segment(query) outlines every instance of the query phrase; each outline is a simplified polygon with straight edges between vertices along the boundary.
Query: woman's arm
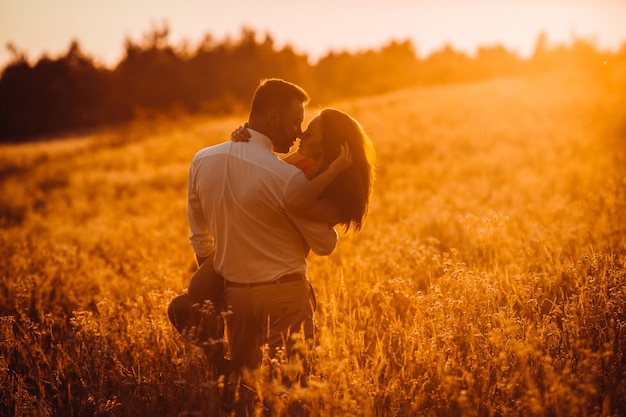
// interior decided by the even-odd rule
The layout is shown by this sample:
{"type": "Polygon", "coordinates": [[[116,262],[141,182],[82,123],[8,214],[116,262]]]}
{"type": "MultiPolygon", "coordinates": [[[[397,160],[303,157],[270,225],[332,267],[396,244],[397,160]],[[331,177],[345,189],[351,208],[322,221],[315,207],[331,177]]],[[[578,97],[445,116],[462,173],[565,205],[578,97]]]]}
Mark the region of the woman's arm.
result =
{"type": "Polygon", "coordinates": [[[331,184],[334,179],[346,169],[352,165],[352,158],[347,144],[342,144],[340,155],[329,165],[328,169],[323,172],[304,185],[295,190],[286,202],[287,209],[307,219],[335,224],[339,222],[339,214],[336,208],[329,201],[319,198],[322,192],[331,184]]]}
{"type": "MultiPolygon", "coordinates": [[[[248,142],[251,136],[249,131],[247,129],[248,123],[246,122],[237,128],[231,133],[230,137],[231,141],[236,142],[248,142]]],[[[282,156],[282,160],[288,164],[295,165],[301,161],[306,158],[300,155],[296,152],[292,152],[283,157],[282,156]]]]}
{"type": "MultiPolygon", "coordinates": [[[[344,170],[352,164],[352,160],[347,144],[344,144],[341,149],[341,153],[336,160],[332,162],[328,169],[310,181],[304,186],[298,189],[286,202],[287,209],[306,219],[318,222],[327,223],[334,225],[340,222],[338,209],[329,201],[318,198],[325,188],[344,170]]],[[[246,123],[231,133],[231,140],[235,142],[247,142],[250,136],[246,123]]],[[[297,165],[306,158],[294,152],[284,157],[283,161],[292,165],[297,165]]],[[[299,166],[309,176],[308,168],[299,166]]]]}

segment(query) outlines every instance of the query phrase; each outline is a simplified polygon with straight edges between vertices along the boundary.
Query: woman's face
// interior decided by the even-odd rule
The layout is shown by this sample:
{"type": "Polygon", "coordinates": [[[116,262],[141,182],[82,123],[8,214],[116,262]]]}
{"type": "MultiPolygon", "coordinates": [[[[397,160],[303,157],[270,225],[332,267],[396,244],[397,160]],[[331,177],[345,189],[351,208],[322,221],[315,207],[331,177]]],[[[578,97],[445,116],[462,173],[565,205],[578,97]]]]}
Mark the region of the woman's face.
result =
{"type": "Polygon", "coordinates": [[[300,135],[300,144],[297,152],[302,156],[315,159],[320,157],[323,153],[323,146],[322,129],[320,117],[316,115],[309,123],[306,130],[300,135]]]}

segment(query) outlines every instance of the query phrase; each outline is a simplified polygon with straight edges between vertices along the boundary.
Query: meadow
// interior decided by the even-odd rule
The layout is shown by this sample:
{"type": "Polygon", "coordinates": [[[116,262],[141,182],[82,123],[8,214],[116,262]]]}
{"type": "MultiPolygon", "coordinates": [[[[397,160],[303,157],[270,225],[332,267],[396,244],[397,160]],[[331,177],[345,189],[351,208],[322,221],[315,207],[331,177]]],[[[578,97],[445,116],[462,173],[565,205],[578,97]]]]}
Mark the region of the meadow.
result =
{"type": "MultiPolygon", "coordinates": [[[[262,387],[275,416],[284,415],[289,404],[302,399],[314,416],[625,416],[626,412],[626,79],[601,70],[530,75],[454,85],[424,87],[331,104],[353,115],[368,130],[377,151],[376,184],[369,215],[361,233],[343,235],[335,252],[329,257],[310,256],[309,275],[317,294],[315,365],[309,388],[281,391],[275,387],[262,387]]],[[[187,169],[192,156],[200,148],[225,140],[247,115],[217,118],[183,116],[169,117],[146,114],[130,125],[80,137],[0,147],[0,416],[208,416],[211,412],[209,394],[213,388],[202,351],[182,339],[167,320],[167,303],[184,290],[195,267],[185,216],[187,169]]]]}

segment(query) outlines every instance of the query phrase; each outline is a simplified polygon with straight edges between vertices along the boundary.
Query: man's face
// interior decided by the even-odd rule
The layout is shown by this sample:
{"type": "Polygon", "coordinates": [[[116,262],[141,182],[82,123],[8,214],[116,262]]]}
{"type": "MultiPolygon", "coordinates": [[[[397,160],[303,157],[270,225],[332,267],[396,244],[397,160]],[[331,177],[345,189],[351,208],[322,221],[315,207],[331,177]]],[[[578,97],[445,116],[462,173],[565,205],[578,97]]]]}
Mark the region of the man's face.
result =
{"type": "Polygon", "coordinates": [[[301,127],[304,115],[304,103],[294,100],[287,108],[285,112],[279,114],[277,120],[275,131],[272,136],[273,150],[279,153],[287,153],[297,138],[301,133],[301,127]]]}

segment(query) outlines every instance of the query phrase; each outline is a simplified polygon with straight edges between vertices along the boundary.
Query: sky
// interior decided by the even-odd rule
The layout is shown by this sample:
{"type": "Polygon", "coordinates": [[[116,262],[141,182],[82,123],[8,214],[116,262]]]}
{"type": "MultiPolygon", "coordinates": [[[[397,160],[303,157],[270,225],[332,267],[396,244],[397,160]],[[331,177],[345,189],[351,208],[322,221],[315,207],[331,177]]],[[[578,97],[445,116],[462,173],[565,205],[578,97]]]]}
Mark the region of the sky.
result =
{"type": "Polygon", "coordinates": [[[523,57],[530,56],[540,33],[544,32],[551,44],[570,44],[574,37],[587,39],[599,48],[616,52],[626,41],[626,0],[305,0],[0,0],[0,68],[4,67],[13,56],[7,45],[11,44],[33,64],[44,54],[52,58],[65,55],[72,40],[77,40],[83,52],[96,62],[113,68],[123,57],[125,40],[141,42],[146,33],[166,25],[170,28],[169,43],[175,47],[187,43],[193,50],[208,33],[218,42],[228,37],[237,39],[243,26],[252,29],[260,36],[271,35],[277,47],[289,44],[298,52],[308,55],[312,62],[331,51],[354,51],[380,48],[392,40],[410,40],[421,58],[447,45],[470,55],[480,46],[501,45],[523,57]]]}

